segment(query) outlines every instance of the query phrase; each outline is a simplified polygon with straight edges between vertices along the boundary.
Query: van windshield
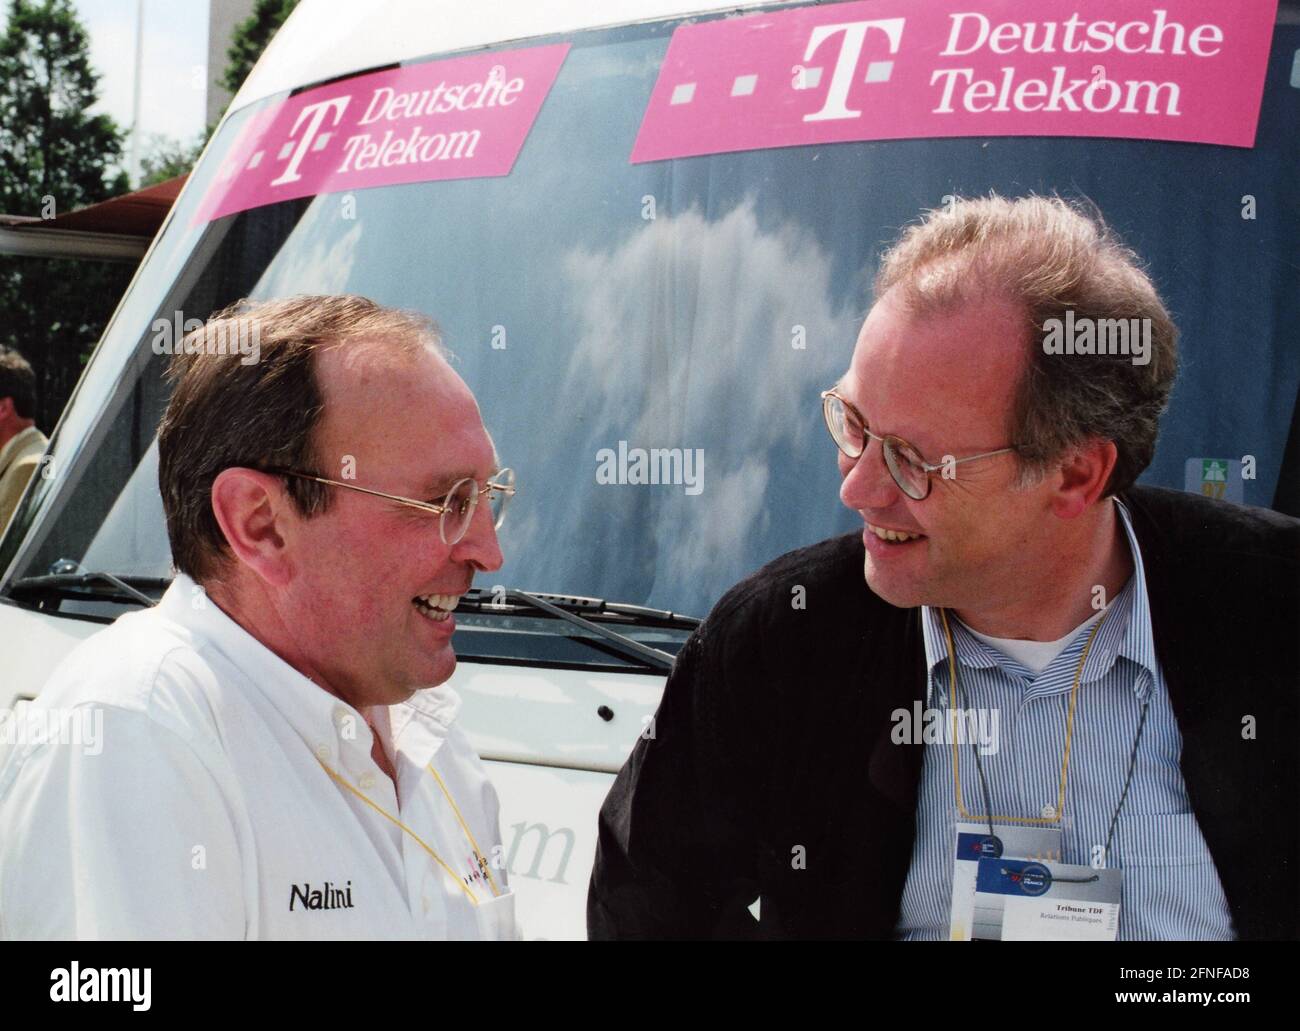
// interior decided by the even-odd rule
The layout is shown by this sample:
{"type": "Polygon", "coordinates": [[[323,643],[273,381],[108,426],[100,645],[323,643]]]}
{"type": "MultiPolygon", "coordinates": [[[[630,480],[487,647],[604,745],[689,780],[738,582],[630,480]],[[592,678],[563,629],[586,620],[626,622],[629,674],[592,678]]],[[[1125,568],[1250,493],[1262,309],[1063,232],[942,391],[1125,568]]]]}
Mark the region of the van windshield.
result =
{"type": "Polygon", "coordinates": [[[766,149],[634,164],[628,160],[673,29],[670,22],[565,36],[570,50],[508,176],[389,185],[284,201],[201,222],[195,211],[244,124],[282,96],[243,110],[224,123],[102,343],[54,442],[55,474],[31,490],[0,555],[8,580],[79,568],[130,577],[167,578],[171,562],[157,482],[156,428],[168,396],[164,356],[154,353],[155,320],[201,319],[238,298],[350,292],[433,316],[520,490],[500,533],[507,564],[487,582],[703,615],[734,582],[781,553],[863,525],[839,503],[836,451],[822,423],[820,394],[843,374],[865,312],[878,253],[905,224],[949,195],[1052,193],[1089,196],[1149,264],[1182,329],[1183,371],[1146,482],[1183,489],[1188,460],[1252,453],[1258,470],[1242,501],[1269,506],[1285,477],[1284,455],[1300,374],[1294,175],[1300,161],[1296,91],[1288,82],[1300,26],[1277,25],[1255,148],[1130,140],[1010,137],[882,141],[766,149]],[[1277,203],[1271,220],[1244,222],[1237,216],[1243,192],[1277,203]]]}

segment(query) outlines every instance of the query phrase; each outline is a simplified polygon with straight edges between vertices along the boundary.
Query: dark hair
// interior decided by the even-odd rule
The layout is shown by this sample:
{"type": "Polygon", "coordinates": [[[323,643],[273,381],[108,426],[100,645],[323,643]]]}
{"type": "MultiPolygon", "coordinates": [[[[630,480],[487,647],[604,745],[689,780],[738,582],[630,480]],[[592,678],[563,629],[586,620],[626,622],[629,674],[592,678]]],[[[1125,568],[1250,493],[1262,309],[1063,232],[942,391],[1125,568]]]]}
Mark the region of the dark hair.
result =
{"type": "MultiPolygon", "coordinates": [[[[325,402],[316,375],[316,353],[326,347],[347,344],[376,344],[409,354],[430,345],[443,353],[436,325],[424,315],[383,307],[359,296],[300,296],[265,302],[239,301],[211,317],[204,326],[188,334],[177,348],[167,374],[176,384],[159,429],[159,480],[174,565],[200,583],[219,573],[231,554],[211,505],[211,489],[217,474],[230,467],[287,468],[318,472],[313,433],[321,418],[325,402]]],[[[295,477],[286,477],[286,488],[298,510],[309,518],[327,511],[331,496],[325,485],[295,477]]]]}
{"type": "Polygon", "coordinates": [[[0,346],[0,398],[9,397],[13,399],[15,410],[18,416],[25,419],[34,418],[35,409],[36,379],[32,366],[20,353],[11,348],[0,346]]]}
{"type": "Polygon", "coordinates": [[[877,298],[896,285],[911,311],[947,310],[985,294],[999,293],[1022,307],[1030,350],[1013,402],[1008,432],[1017,446],[1024,485],[1072,447],[1090,437],[1113,441],[1119,454],[1104,494],[1115,494],[1131,485],[1153,459],[1160,416],[1167,405],[1177,369],[1177,329],[1135,253],[1123,245],[1096,212],[1052,196],[1010,199],[995,196],[960,200],[928,213],[920,224],[910,227],[884,256],[876,280],[877,298]],[[1050,355],[1042,345],[1048,320],[1063,319],[1069,309],[1075,319],[1111,320],[1150,319],[1150,356],[1146,365],[1136,365],[1124,354],[1050,355]]]}

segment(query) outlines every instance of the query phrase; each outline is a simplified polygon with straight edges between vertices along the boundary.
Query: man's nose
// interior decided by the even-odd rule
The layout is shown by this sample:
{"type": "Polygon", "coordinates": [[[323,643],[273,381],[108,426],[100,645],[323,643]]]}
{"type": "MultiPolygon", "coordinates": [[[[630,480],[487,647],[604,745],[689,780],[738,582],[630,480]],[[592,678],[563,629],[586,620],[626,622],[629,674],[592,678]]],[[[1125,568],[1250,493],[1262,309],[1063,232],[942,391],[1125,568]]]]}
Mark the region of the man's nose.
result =
{"type": "Polygon", "coordinates": [[[476,506],[465,536],[452,548],[452,558],[470,564],[480,571],[491,572],[501,568],[503,559],[495,527],[492,507],[485,499],[476,506]]]}
{"type": "Polygon", "coordinates": [[[853,511],[885,509],[895,502],[901,492],[884,462],[881,442],[868,438],[865,450],[856,460],[850,459],[841,452],[839,459],[840,470],[843,477],[840,492],[841,502],[853,511]]]}

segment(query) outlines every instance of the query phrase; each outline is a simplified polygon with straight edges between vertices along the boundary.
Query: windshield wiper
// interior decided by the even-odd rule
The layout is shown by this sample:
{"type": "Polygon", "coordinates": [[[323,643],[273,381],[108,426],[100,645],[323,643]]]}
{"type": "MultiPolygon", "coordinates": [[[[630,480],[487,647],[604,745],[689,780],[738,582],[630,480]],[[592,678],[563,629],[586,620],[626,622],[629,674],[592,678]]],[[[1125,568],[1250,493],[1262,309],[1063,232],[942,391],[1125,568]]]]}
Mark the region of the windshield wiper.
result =
{"type": "Polygon", "coordinates": [[[671,670],[674,660],[673,654],[643,644],[611,628],[607,623],[692,630],[701,622],[698,618],[658,609],[585,597],[528,592],[516,589],[491,589],[475,588],[466,594],[458,607],[472,612],[506,614],[517,614],[522,609],[532,609],[566,621],[604,639],[626,655],[658,669],[671,670]]]}
{"type": "Polygon", "coordinates": [[[165,591],[170,584],[170,579],[129,576],[121,577],[106,571],[78,573],[61,573],[39,576],[23,577],[9,584],[5,593],[11,596],[28,595],[54,595],[70,599],[87,598],[79,589],[91,589],[90,599],[104,598],[139,604],[148,607],[154,606],[156,601],[143,592],[147,590],[165,591]]]}
{"type": "MultiPolygon", "coordinates": [[[[458,607],[467,611],[507,615],[528,611],[539,611],[577,626],[605,640],[625,655],[651,667],[670,671],[674,661],[672,654],[636,641],[603,624],[693,630],[702,621],[698,618],[650,607],[579,596],[534,593],[515,589],[489,589],[475,588],[466,594],[458,607]]],[[[157,602],[143,592],[151,590],[163,593],[170,585],[170,579],[115,575],[106,571],[62,573],[20,578],[8,585],[6,592],[9,596],[48,595],[71,599],[109,599],[152,607],[157,602]]]]}

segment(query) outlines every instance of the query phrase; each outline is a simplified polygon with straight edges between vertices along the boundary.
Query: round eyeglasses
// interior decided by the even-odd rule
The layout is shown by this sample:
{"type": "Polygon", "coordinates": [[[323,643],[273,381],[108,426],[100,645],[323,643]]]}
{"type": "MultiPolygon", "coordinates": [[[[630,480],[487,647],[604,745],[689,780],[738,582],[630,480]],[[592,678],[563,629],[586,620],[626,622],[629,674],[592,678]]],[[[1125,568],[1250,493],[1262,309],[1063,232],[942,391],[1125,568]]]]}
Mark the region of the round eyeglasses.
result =
{"type": "Polygon", "coordinates": [[[508,499],[516,493],[515,474],[511,468],[503,468],[482,486],[474,478],[464,478],[455,482],[440,502],[427,502],[391,494],[320,476],[310,473],[284,468],[270,468],[262,470],[271,474],[296,477],[351,490],[438,515],[441,539],[448,546],[456,544],[466,535],[481,496],[487,495],[494,530],[501,528],[508,499]]]}
{"type": "Polygon", "coordinates": [[[900,437],[891,434],[882,436],[871,432],[861,414],[852,404],[832,390],[822,391],[823,415],[830,435],[841,452],[855,461],[864,453],[868,438],[880,442],[884,462],[895,482],[906,496],[915,500],[924,500],[930,493],[933,473],[962,463],[1015,451],[1014,445],[958,459],[949,458],[942,464],[927,463],[915,448],[900,437]]]}

